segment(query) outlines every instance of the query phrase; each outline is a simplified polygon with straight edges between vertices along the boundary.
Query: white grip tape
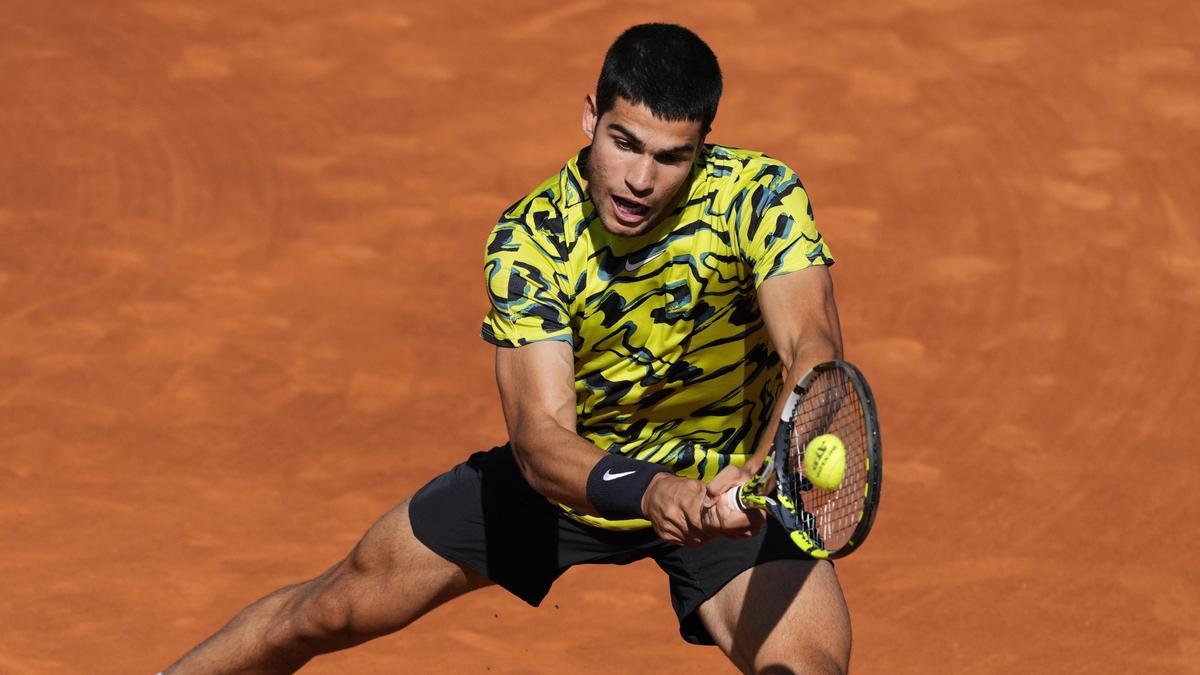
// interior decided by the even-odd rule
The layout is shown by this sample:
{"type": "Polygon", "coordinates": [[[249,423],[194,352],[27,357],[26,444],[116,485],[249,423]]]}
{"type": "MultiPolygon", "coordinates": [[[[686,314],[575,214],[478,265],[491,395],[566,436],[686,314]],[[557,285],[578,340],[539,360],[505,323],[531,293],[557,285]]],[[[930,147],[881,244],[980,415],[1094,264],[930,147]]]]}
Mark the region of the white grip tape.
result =
{"type": "Polygon", "coordinates": [[[728,490],[725,494],[727,505],[731,510],[745,511],[746,509],[741,500],[741,494],[743,485],[739,484],[735,488],[728,490]]]}

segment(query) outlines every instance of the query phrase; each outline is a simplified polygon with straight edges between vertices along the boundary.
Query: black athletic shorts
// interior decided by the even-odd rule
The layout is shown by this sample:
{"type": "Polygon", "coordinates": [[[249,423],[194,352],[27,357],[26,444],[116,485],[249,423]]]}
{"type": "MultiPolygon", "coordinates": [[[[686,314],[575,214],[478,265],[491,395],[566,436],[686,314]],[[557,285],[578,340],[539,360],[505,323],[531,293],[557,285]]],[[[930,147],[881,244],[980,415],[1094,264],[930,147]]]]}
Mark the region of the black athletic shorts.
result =
{"type": "Polygon", "coordinates": [[[778,559],[808,559],[790,540],[785,530],[772,519],[752,538],[737,540],[718,538],[698,548],[685,548],[665,542],[650,529],[612,532],[574,521],[530,487],[521,474],[509,445],[478,453],[421,488],[409,502],[409,515],[414,533],[423,544],[446,559],[476,571],[533,606],[539,605],[557,578],[573,565],[588,563],[628,564],[650,556],[669,575],[672,604],[680,622],[680,634],[688,643],[715,644],[695,612],[699,606],[740,573],[756,565],[778,559]]]}

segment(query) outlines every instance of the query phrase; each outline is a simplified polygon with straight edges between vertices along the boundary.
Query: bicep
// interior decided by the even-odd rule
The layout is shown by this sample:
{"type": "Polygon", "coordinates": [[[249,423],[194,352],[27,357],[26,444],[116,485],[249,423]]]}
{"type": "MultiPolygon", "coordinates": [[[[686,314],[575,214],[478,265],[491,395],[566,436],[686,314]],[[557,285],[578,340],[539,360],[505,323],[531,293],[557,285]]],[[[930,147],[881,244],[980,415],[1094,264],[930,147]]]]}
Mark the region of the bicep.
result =
{"type": "Polygon", "coordinates": [[[758,287],[758,301],[771,341],[789,373],[796,364],[805,369],[821,361],[842,357],[842,339],[832,280],[828,267],[820,264],[805,269],[768,278],[758,287]]]}
{"type": "Polygon", "coordinates": [[[574,387],[574,354],[570,345],[556,340],[543,340],[515,348],[497,349],[497,377],[509,438],[515,458],[525,478],[534,490],[551,499],[575,508],[591,509],[586,494],[587,477],[603,452],[576,434],[576,397],[574,387]]]}
{"type": "Polygon", "coordinates": [[[511,441],[518,446],[526,439],[551,423],[573,432],[576,420],[576,399],[574,387],[574,356],[570,344],[555,340],[545,340],[514,348],[498,348],[496,355],[496,375],[503,410],[511,441]]]}

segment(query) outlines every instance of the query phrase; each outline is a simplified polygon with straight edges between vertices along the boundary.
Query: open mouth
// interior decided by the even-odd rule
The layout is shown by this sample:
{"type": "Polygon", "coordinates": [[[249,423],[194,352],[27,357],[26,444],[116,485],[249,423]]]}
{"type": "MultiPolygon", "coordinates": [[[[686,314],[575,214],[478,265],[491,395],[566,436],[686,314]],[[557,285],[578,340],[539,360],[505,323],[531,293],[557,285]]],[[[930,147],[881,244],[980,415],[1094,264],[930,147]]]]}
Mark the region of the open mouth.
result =
{"type": "Polygon", "coordinates": [[[650,210],[649,206],[627,199],[613,195],[611,197],[614,207],[615,214],[622,225],[630,226],[638,224],[645,220],[650,210]]]}

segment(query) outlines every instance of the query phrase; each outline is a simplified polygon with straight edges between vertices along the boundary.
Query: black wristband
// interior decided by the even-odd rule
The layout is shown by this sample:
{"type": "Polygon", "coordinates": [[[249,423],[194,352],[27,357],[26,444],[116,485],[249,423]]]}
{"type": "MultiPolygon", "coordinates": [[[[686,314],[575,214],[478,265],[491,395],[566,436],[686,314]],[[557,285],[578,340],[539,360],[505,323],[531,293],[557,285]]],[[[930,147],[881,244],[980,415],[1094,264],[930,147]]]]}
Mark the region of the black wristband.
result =
{"type": "Polygon", "coordinates": [[[644,517],[641,507],[641,500],[653,476],[661,472],[671,472],[669,468],[658,464],[634,459],[622,455],[608,454],[599,460],[589,475],[587,483],[587,497],[601,517],[612,520],[624,520],[644,517]]]}

